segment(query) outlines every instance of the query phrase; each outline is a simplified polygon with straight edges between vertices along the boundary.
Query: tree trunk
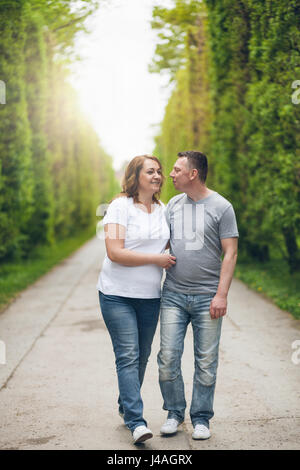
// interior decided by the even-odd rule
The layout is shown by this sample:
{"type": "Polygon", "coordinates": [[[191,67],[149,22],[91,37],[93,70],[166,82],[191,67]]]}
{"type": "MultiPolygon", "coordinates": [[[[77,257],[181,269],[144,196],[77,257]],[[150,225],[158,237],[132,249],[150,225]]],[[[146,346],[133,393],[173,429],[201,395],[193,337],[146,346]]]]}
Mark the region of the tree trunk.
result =
{"type": "Polygon", "coordinates": [[[291,228],[285,228],[283,229],[283,233],[288,254],[288,262],[291,274],[292,273],[296,271],[300,271],[300,260],[299,251],[295,234],[294,228],[289,227],[291,228]]]}

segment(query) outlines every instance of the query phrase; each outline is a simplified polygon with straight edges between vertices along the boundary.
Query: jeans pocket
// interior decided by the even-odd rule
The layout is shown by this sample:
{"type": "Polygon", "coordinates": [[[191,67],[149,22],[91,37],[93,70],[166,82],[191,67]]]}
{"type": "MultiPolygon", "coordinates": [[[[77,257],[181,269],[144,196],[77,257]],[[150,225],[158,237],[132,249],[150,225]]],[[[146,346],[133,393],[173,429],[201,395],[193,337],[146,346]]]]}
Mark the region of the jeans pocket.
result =
{"type": "Polygon", "coordinates": [[[183,295],[173,291],[168,290],[164,290],[162,294],[161,301],[161,307],[177,307],[179,308],[184,305],[185,301],[183,295]]]}

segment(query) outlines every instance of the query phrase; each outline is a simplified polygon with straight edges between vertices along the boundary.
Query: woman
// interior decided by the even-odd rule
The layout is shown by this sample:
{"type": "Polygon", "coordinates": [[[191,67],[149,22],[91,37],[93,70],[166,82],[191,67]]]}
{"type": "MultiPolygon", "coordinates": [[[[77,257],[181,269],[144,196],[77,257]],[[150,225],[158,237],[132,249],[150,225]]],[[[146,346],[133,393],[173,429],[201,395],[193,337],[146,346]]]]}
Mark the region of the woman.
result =
{"type": "Polygon", "coordinates": [[[143,155],[134,158],[127,167],[124,178],[122,193],[112,201],[103,220],[107,255],[104,261],[97,286],[99,291],[100,304],[103,317],[110,334],[115,354],[119,388],[119,412],[133,435],[134,443],[142,442],[153,436],[143,416],[143,404],[140,391],[158,320],[160,305],[160,290],[163,268],[167,269],[175,264],[175,257],[164,252],[169,239],[169,229],[164,216],[164,205],[158,199],[163,181],[162,169],[159,161],[155,156],[143,155]]]}

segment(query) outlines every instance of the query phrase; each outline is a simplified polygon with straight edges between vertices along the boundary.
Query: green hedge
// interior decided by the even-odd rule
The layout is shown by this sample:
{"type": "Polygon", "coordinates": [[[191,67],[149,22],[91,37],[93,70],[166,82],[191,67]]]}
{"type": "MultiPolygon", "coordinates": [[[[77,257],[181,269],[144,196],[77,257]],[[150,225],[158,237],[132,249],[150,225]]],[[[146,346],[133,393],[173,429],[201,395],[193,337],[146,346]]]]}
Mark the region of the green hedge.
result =
{"type": "Polygon", "coordinates": [[[94,225],[97,205],[107,202],[118,189],[110,158],[100,146],[98,136],[81,111],[74,91],[68,81],[68,65],[73,58],[73,45],[76,34],[84,28],[84,19],[94,12],[96,3],[92,1],[79,2],[75,9],[70,0],[49,1],[45,0],[5,0],[0,3],[0,79],[6,83],[6,105],[0,105],[0,260],[26,257],[37,243],[51,243],[94,225]]]}
{"type": "MultiPolygon", "coordinates": [[[[300,105],[292,103],[293,82],[300,78],[300,32],[298,26],[300,18],[299,1],[268,0],[261,2],[250,0],[207,0],[203,3],[192,0],[174,0],[172,8],[155,7],[153,11],[153,26],[158,32],[158,43],[151,69],[156,72],[168,71],[175,85],[165,112],[160,133],[157,137],[155,153],[161,158],[168,173],[176,159],[177,152],[195,149],[206,152],[209,160],[209,172],[208,185],[232,202],[236,211],[240,234],[240,249],[251,259],[264,262],[270,259],[272,252],[286,260],[292,273],[300,269],[299,239],[300,235],[300,150],[299,141],[300,105]]],[[[169,180],[163,193],[166,200],[175,193],[169,180]]]]}

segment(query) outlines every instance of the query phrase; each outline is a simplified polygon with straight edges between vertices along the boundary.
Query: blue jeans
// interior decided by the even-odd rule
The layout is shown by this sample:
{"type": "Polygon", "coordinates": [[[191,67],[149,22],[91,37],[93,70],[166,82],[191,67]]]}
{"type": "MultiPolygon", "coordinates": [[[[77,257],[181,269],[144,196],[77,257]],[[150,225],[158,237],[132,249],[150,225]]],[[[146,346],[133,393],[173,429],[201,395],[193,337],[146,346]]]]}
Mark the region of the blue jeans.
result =
{"type": "Polygon", "coordinates": [[[146,299],[132,298],[110,295],[105,295],[101,292],[99,292],[100,305],[103,317],[111,338],[114,350],[116,361],[116,366],[119,388],[119,411],[124,412],[124,421],[128,428],[133,432],[136,427],[142,425],[148,425],[143,417],[143,404],[140,392],[143,381],[147,363],[151,351],[151,347],[159,316],[160,302],[160,298],[146,299]]]}
{"type": "Polygon", "coordinates": [[[168,410],[168,418],[175,418],[180,422],[184,422],[186,403],[185,399],[184,386],[181,369],[181,360],[184,347],[184,340],[188,325],[191,321],[193,330],[194,346],[194,362],[195,366],[193,382],[193,390],[190,415],[193,426],[197,424],[203,424],[209,427],[209,420],[214,416],[213,403],[216,380],[216,374],[218,363],[218,354],[221,331],[222,317],[218,319],[211,319],[209,309],[211,301],[214,296],[205,294],[191,295],[182,294],[164,289],[161,301],[161,340],[160,351],[158,355],[159,375],[159,381],[162,394],[164,400],[163,409],[168,410]]]}

